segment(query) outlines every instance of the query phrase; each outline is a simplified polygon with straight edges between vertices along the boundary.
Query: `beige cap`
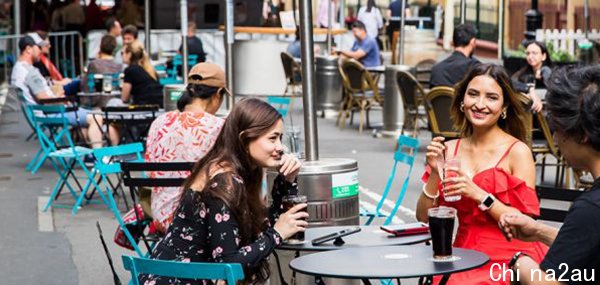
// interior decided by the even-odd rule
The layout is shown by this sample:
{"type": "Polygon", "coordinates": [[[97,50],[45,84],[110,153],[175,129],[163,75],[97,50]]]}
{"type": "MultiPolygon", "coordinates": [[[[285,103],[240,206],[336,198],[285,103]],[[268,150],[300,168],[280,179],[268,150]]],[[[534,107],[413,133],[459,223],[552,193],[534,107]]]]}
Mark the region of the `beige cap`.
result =
{"type": "Polygon", "coordinates": [[[190,71],[188,75],[188,84],[200,84],[213,87],[222,88],[226,87],[225,73],[221,67],[213,63],[202,62],[195,65],[190,71]]]}

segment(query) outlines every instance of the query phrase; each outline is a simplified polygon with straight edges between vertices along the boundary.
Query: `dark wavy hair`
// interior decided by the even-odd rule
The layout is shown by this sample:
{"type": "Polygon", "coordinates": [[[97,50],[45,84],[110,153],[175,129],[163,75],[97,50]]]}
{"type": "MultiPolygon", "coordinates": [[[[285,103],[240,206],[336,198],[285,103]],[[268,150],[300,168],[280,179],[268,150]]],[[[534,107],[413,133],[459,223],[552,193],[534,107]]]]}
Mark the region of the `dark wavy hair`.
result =
{"type": "MultiPolygon", "coordinates": [[[[542,66],[547,66],[551,68],[553,67],[553,63],[551,59],[547,48],[545,44],[539,41],[533,40],[523,42],[523,46],[525,49],[531,45],[535,45],[539,47],[541,51],[541,53],[546,55],[546,60],[542,61],[542,66]]],[[[531,81],[534,74],[533,68],[528,64],[513,74],[513,78],[515,78],[521,82],[526,83],[531,81]]]]}
{"type": "MultiPolygon", "coordinates": [[[[265,222],[266,216],[265,206],[261,197],[261,186],[263,174],[263,168],[254,161],[248,151],[249,144],[268,132],[282,117],[280,113],[267,103],[261,100],[252,98],[239,101],[231,111],[212,149],[202,158],[196,164],[190,175],[183,185],[184,189],[188,189],[199,175],[210,178],[210,170],[216,168],[224,168],[243,179],[245,190],[240,192],[234,187],[219,189],[204,186],[203,193],[221,200],[230,208],[240,227],[241,246],[249,244],[255,241],[260,233],[264,231],[266,226],[265,222]]],[[[245,268],[246,283],[264,283],[269,277],[270,273],[269,266],[266,260],[262,260],[255,268],[245,268]]]]}
{"type": "Polygon", "coordinates": [[[587,142],[595,151],[600,151],[600,66],[596,65],[584,67],[563,67],[556,70],[550,77],[547,84],[546,107],[549,114],[549,122],[553,129],[582,143],[583,139],[587,137],[587,142]]]}
{"type": "Polygon", "coordinates": [[[201,84],[191,84],[191,83],[187,85],[185,90],[180,97],[177,102],[177,108],[181,113],[185,109],[186,105],[192,103],[193,99],[197,98],[205,100],[210,98],[217,94],[218,91],[223,97],[225,94],[225,89],[209,86],[201,84]]]}
{"type": "Polygon", "coordinates": [[[461,130],[461,137],[466,137],[472,135],[473,131],[473,126],[466,118],[465,114],[460,110],[460,106],[464,99],[468,85],[476,76],[485,75],[492,77],[502,89],[502,93],[504,100],[504,107],[506,107],[507,113],[506,119],[500,119],[498,122],[499,127],[516,138],[522,141],[526,141],[526,129],[524,119],[526,112],[522,103],[518,98],[505,69],[497,64],[477,64],[472,68],[465,78],[455,86],[455,94],[451,109],[451,117],[456,128],[461,130]]]}

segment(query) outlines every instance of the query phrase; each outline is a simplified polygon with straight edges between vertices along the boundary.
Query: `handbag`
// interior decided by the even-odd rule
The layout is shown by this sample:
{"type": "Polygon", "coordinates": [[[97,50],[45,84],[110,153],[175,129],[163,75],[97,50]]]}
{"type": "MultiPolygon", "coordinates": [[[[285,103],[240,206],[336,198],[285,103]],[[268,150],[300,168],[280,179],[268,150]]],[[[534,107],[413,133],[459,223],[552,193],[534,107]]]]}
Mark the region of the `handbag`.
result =
{"type": "Polygon", "coordinates": [[[144,212],[140,204],[136,204],[135,209],[137,212],[137,218],[133,208],[127,212],[122,218],[124,224],[125,230],[121,225],[118,225],[114,235],[114,242],[118,245],[122,247],[130,250],[134,250],[134,247],[131,242],[127,237],[123,231],[126,230],[130,233],[134,240],[137,245],[139,241],[144,234],[145,227],[149,224],[144,222],[145,218],[144,212]],[[141,224],[138,225],[138,217],[141,224]]]}

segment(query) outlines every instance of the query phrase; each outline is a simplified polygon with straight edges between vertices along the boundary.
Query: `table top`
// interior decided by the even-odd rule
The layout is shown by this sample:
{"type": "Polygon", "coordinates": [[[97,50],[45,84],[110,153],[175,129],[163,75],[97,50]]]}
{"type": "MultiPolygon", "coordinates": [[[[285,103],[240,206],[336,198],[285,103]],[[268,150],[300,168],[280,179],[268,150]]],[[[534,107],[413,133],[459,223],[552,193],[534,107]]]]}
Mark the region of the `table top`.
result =
{"type": "Polygon", "coordinates": [[[365,70],[370,71],[368,72],[380,73],[384,73],[385,71],[385,65],[378,65],[380,66],[366,67],[365,66],[365,70]]]}
{"type": "Polygon", "coordinates": [[[78,91],[77,96],[84,97],[90,97],[109,96],[121,96],[121,92],[119,91],[114,90],[109,93],[99,92],[79,92],[78,91]]]}
{"type": "Polygon", "coordinates": [[[396,245],[404,245],[420,243],[430,240],[430,234],[423,234],[400,237],[393,237],[389,234],[379,229],[379,226],[361,226],[361,231],[357,233],[346,236],[342,238],[345,242],[342,246],[337,246],[331,241],[315,246],[312,245],[311,241],[316,238],[347,229],[355,226],[333,226],[331,227],[326,227],[308,228],[305,233],[305,239],[304,243],[298,244],[293,244],[283,243],[276,249],[302,251],[322,251],[337,250],[346,248],[361,247],[389,246],[396,245]]]}
{"type": "MultiPolygon", "coordinates": [[[[164,113],[164,109],[160,109],[157,111],[146,111],[148,110],[140,111],[129,111],[125,112],[121,111],[108,111],[109,117],[120,117],[131,116],[131,118],[145,118],[153,115],[157,116],[164,113]]],[[[100,110],[93,110],[89,112],[89,114],[98,115],[104,115],[105,113],[104,111],[100,110]]]]}
{"type": "Polygon", "coordinates": [[[461,259],[451,262],[433,262],[432,257],[432,247],[423,245],[412,245],[410,246],[390,246],[353,248],[323,252],[302,256],[291,261],[289,266],[294,271],[305,274],[315,276],[349,279],[409,278],[423,277],[455,273],[481,267],[489,261],[489,256],[477,251],[457,248],[453,248],[453,254],[461,259]]]}

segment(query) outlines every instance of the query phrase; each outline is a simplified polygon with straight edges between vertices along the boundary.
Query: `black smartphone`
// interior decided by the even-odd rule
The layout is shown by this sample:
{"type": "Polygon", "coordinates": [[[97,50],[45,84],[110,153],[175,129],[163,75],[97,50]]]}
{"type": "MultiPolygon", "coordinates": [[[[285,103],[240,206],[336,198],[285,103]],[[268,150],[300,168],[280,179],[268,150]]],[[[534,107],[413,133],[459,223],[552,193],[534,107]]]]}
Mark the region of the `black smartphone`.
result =
{"type": "Polygon", "coordinates": [[[380,229],[396,236],[403,236],[410,235],[421,234],[429,232],[429,227],[426,223],[416,222],[418,223],[403,224],[399,225],[395,225],[381,226],[380,229]]]}
{"type": "Polygon", "coordinates": [[[314,246],[319,245],[326,242],[337,239],[337,238],[342,237],[362,231],[360,227],[354,227],[352,228],[344,229],[344,230],[337,232],[332,233],[321,237],[316,238],[312,240],[312,245],[314,246]]]}

